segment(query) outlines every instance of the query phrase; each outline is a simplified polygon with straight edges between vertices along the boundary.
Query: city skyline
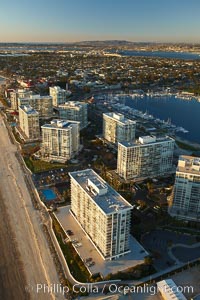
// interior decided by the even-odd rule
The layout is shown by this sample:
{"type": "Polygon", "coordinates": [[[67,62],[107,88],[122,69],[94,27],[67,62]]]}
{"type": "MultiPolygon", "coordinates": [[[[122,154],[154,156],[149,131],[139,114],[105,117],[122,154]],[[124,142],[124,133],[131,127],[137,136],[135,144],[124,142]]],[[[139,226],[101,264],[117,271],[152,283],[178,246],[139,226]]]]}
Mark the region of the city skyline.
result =
{"type": "Polygon", "coordinates": [[[126,0],[122,2],[118,0],[114,2],[110,0],[106,1],[96,2],[89,0],[84,1],[78,0],[75,2],[60,0],[56,2],[44,0],[41,3],[37,0],[32,3],[22,0],[15,3],[5,2],[1,4],[0,19],[1,28],[3,28],[1,35],[1,42],[76,42],[86,40],[99,40],[120,39],[138,42],[199,42],[198,28],[200,27],[200,22],[198,15],[200,4],[197,0],[193,0],[189,2],[185,0],[181,1],[180,0],[174,1],[170,0],[166,2],[157,0],[149,1],[145,0],[139,1],[126,0]]]}

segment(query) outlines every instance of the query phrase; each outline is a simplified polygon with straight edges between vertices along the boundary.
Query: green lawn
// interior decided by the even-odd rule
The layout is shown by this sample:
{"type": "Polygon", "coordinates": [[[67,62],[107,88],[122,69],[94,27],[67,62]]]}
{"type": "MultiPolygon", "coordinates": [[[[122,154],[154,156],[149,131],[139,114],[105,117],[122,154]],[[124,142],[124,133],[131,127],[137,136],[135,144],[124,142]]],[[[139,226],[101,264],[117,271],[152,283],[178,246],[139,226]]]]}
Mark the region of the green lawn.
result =
{"type": "Polygon", "coordinates": [[[68,265],[72,274],[76,280],[80,281],[81,282],[88,282],[90,278],[90,275],[79,256],[73,247],[71,242],[67,242],[66,244],[63,243],[61,237],[59,236],[57,236],[57,238],[68,265]]]}
{"type": "Polygon", "coordinates": [[[43,172],[41,171],[46,171],[54,169],[63,168],[64,166],[63,164],[57,163],[51,163],[44,161],[38,160],[34,160],[30,157],[24,157],[24,160],[28,168],[34,173],[43,172]]]}

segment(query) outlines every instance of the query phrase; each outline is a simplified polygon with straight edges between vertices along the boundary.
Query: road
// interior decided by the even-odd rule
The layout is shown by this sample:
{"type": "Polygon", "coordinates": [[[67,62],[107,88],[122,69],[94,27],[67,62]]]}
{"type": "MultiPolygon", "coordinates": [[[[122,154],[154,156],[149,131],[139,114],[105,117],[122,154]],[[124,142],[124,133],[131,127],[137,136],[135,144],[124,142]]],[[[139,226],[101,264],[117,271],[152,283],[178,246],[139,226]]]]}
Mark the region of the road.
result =
{"type": "Polygon", "coordinates": [[[40,212],[33,208],[29,192],[24,179],[24,174],[15,155],[17,151],[17,147],[11,143],[6,129],[3,122],[2,116],[0,116],[0,190],[1,194],[0,217],[1,221],[0,240],[1,257],[0,262],[0,299],[10,299],[14,300],[33,299],[41,300],[56,299],[65,299],[61,293],[54,294],[49,292],[46,287],[45,292],[41,291],[37,292],[40,283],[44,287],[60,284],[55,265],[46,240],[42,227],[40,212]]]}

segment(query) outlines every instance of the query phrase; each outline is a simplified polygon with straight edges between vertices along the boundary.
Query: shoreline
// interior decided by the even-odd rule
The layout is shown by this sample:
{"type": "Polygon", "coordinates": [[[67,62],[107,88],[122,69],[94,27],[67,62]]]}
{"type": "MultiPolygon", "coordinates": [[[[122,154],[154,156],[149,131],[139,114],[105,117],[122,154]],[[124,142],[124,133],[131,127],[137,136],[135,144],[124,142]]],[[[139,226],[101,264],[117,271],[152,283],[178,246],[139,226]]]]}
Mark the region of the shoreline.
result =
{"type": "Polygon", "coordinates": [[[195,151],[199,151],[200,149],[200,144],[195,142],[190,141],[179,136],[175,135],[174,139],[179,142],[187,145],[191,147],[197,148],[196,149],[195,151]]]}

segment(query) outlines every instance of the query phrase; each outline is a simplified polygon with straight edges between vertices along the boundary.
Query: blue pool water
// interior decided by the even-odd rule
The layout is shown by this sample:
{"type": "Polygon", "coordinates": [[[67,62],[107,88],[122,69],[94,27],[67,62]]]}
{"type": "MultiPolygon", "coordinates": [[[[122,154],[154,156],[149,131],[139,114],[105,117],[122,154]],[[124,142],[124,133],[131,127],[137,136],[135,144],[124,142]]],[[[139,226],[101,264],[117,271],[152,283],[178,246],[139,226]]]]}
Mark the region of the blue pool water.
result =
{"type": "Polygon", "coordinates": [[[57,197],[54,191],[50,189],[44,189],[46,190],[42,190],[42,193],[47,201],[55,200],[57,197]]]}

